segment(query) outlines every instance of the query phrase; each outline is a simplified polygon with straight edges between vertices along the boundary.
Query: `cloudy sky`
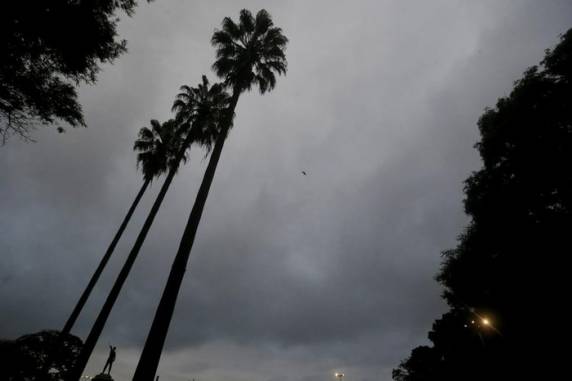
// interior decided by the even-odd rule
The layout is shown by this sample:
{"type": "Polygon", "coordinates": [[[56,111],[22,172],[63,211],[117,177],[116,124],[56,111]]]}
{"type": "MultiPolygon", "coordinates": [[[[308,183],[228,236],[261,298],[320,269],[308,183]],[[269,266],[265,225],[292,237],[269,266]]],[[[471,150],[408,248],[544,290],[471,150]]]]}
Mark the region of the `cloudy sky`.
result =
{"type": "MultiPolygon", "coordinates": [[[[345,371],[347,381],[389,381],[391,370],[416,346],[424,343],[433,320],[445,310],[434,276],[439,267],[441,251],[451,247],[467,220],[462,211],[462,180],[480,164],[473,146],[477,139],[476,121],[485,108],[510,91],[513,82],[572,26],[572,4],[569,0],[397,1],[159,1],[140,4],[135,15],[121,21],[120,34],[128,40],[129,52],[112,65],[105,65],[97,85],[80,89],[88,127],[57,134],[54,129],[38,130],[34,145],[13,139],[0,149],[0,337],[11,338],[48,328],[60,329],[142,183],[131,148],[138,129],[154,118],[165,120],[179,85],[196,85],[204,72],[214,81],[210,68],[215,53],[208,40],[224,16],[236,17],[240,8],[267,9],[290,40],[287,52],[289,70],[271,94],[248,93],[239,100],[234,128],[224,149],[205,211],[159,369],[161,380],[178,381],[331,381],[334,370],[345,371]]],[[[87,375],[101,370],[109,343],[119,346],[114,372],[117,381],[131,378],[206,163],[199,149],[175,180],[88,367],[87,375]]],[[[159,181],[147,193],[74,332],[84,338],[137,233],[159,186],[159,181]]]]}

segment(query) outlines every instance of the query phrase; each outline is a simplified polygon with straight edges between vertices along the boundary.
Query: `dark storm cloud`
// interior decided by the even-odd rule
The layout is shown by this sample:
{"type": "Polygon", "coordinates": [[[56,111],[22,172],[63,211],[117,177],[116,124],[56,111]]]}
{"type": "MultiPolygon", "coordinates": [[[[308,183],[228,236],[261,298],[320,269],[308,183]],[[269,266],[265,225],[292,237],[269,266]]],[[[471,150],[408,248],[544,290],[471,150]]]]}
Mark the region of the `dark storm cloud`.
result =
{"type": "MultiPolygon", "coordinates": [[[[476,122],[483,109],[508,91],[525,68],[539,61],[543,53],[572,22],[572,5],[566,1],[478,2],[461,1],[409,2],[249,2],[239,5],[231,2],[157,2],[141,5],[133,18],[122,21],[122,34],[129,40],[129,53],[103,71],[97,86],[84,88],[81,95],[90,128],[70,131],[62,135],[40,130],[37,145],[12,141],[0,150],[0,253],[1,337],[8,337],[61,326],[140,185],[131,146],[138,129],[152,118],[165,119],[178,85],[198,83],[201,73],[208,73],[214,54],[207,41],[224,16],[236,16],[240,7],[267,8],[292,42],[288,46],[289,73],[270,95],[249,94],[240,99],[235,125],[224,151],[202,221],[161,364],[162,379],[186,380],[197,375],[201,380],[246,379],[281,381],[327,379],[328,373],[341,368],[354,380],[389,379],[390,370],[416,345],[426,342],[426,333],[444,308],[434,279],[442,250],[452,247],[466,220],[462,212],[462,180],[480,164],[473,146],[477,138],[476,122]]],[[[134,368],[205,166],[204,154],[198,151],[177,177],[104,332],[88,371],[95,372],[104,361],[106,343],[113,342],[120,346],[116,373],[126,380],[134,368]]],[[[77,334],[85,335],[125,256],[159,185],[154,184],[122,241],[100,286],[79,322],[77,334]]]]}

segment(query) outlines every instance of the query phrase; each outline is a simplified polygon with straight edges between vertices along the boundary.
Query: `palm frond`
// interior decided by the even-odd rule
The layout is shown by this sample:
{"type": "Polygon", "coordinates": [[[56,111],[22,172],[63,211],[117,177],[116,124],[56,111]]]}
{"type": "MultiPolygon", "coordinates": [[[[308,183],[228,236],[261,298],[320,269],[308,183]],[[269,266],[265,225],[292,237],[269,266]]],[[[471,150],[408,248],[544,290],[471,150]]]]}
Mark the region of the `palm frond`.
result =
{"type": "Polygon", "coordinates": [[[228,34],[232,39],[236,39],[239,40],[242,36],[242,32],[239,26],[236,24],[234,22],[231,18],[227,17],[226,16],[223,20],[222,25],[222,31],[228,34]]]}
{"type": "Polygon", "coordinates": [[[181,99],[175,99],[175,100],[171,108],[171,111],[177,113],[185,109],[185,108],[189,104],[181,99]]]}
{"type": "Polygon", "coordinates": [[[240,12],[239,19],[239,27],[243,32],[243,36],[244,38],[244,34],[250,34],[254,31],[255,27],[255,20],[252,14],[249,10],[243,8],[240,12]]]}
{"type": "Polygon", "coordinates": [[[277,27],[269,28],[263,38],[263,44],[267,47],[277,47],[284,51],[288,42],[289,41],[287,37],[283,35],[281,28],[277,27]]]}
{"type": "Polygon", "coordinates": [[[256,15],[255,22],[254,35],[257,36],[263,35],[265,33],[273,26],[273,22],[271,17],[269,13],[265,9],[261,9],[256,15]]]}
{"type": "Polygon", "coordinates": [[[187,94],[192,93],[192,88],[187,85],[183,85],[181,87],[180,85],[179,91],[180,89],[181,93],[183,93],[187,94]]]}
{"type": "Polygon", "coordinates": [[[212,67],[214,72],[215,70],[216,75],[222,78],[227,78],[234,68],[236,67],[237,61],[231,57],[223,56],[215,61],[212,67]]]}

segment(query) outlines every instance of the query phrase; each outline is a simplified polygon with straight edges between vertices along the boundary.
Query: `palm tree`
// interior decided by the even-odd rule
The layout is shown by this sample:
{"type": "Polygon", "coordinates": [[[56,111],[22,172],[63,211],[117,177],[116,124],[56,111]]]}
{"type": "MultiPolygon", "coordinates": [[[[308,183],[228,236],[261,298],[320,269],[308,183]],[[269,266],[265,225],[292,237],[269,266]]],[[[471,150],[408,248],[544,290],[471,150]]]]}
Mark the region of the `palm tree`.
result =
{"type": "MultiPolygon", "coordinates": [[[[142,172],[146,178],[153,177],[155,173],[160,174],[167,172],[170,168],[176,164],[177,156],[182,142],[181,133],[182,132],[177,121],[171,119],[163,123],[161,123],[156,120],[151,120],[151,128],[145,127],[141,128],[138,137],[134,144],[134,150],[139,151],[137,157],[137,162],[142,168],[142,172]]],[[[186,161],[186,154],[181,160],[186,161]]]]}
{"type": "Polygon", "coordinates": [[[153,173],[163,173],[168,171],[167,176],[147,217],[131,251],[128,256],[96,320],[93,325],[81,351],[75,366],[69,374],[68,379],[77,381],[80,377],[92,352],[122,287],[130,271],[163,200],[181,161],[186,161],[186,146],[183,142],[185,127],[175,120],[171,119],[161,124],[155,120],[151,120],[151,128],[142,128],[139,133],[139,139],[135,142],[134,149],[139,151],[138,162],[142,168],[145,178],[152,178],[153,173]]]}
{"type": "Polygon", "coordinates": [[[166,122],[171,126],[171,132],[175,131],[172,138],[179,143],[174,144],[177,153],[168,164],[169,170],[168,174],[137,238],[135,243],[112,288],[86,340],[79,357],[76,367],[70,375],[69,381],[77,381],[81,375],[103,329],[115,302],[144,242],[150,228],[179,166],[180,161],[185,159],[186,154],[192,143],[196,143],[210,150],[212,143],[217,135],[217,126],[218,114],[228,106],[228,97],[222,85],[214,85],[209,89],[208,79],[203,75],[203,82],[196,88],[181,86],[181,93],[178,94],[172,110],[177,112],[177,119],[166,122]]]}
{"type": "Polygon", "coordinates": [[[216,60],[212,67],[217,75],[224,80],[224,85],[232,90],[232,96],[227,110],[222,116],[219,133],[204,176],[186,226],[164,290],[134,376],[133,381],[152,381],[155,375],[178,295],[202,213],[227,134],[231,126],[235,110],[240,94],[256,85],[262,94],[273,89],[276,83],[275,73],[285,75],[287,64],[284,52],[288,41],[281,29],[274,26],[270,15],[264,10],[259,11],[255,17],[247,10],[241,10],[238,24],[228,17],[223,20],[222,29],[214,32],[211,42],[216,48],[216,60]]]}
{"type": "Polygon", "coordinates": [[[61,332],[64,334],[69,334],[100,276],[114,251],[117,244],[130,220],[144,193],[154,178],[159,176],[167,171],[168,163],[174,158],[175,154],[172,143],[174,130],[171,125],[162,125],[156,120],[151,120],[151,128],[146,127],[142,127],[139,132],[138,137],[134,144],[134,150],[138,151],[137,158],[137,165],[142,169],[144,181],[125,217],[100,262],[66,322],[61,332]]]}
{"type": "Polygon", "coordinates": [[[202,82],[193,88],[186,85],[180,86],[180,93],[177,95],[171,110],[176,113],[176,120],[183,126],[190,127],[191,134],[194,142],[206,148],[209,153],[215,141],[220,131],[220,120],[221,116],[228,106],[229,101],[229,97],[222,84],[214,84],[209,87],[209,82],[207,77],[203,74],[202,82]]]}

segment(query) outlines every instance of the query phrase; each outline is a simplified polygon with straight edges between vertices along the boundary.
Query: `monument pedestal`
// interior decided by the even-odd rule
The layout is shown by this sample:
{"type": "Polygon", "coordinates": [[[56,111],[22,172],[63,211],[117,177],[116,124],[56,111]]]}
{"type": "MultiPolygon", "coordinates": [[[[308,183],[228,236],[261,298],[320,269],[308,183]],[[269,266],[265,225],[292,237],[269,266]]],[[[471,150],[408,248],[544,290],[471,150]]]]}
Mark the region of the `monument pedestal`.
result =
{"type": "Polygon", "coordinates": [[[112,377],[109,374],[105,373],[100,373],[92,378],[91,380],[94,381],[114,381],[112,377]]]}

